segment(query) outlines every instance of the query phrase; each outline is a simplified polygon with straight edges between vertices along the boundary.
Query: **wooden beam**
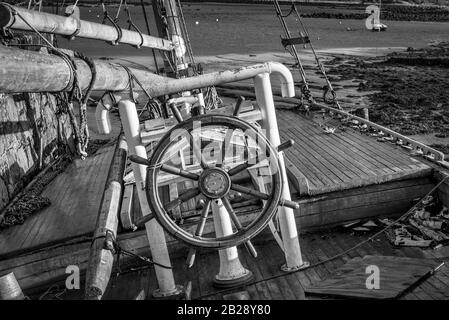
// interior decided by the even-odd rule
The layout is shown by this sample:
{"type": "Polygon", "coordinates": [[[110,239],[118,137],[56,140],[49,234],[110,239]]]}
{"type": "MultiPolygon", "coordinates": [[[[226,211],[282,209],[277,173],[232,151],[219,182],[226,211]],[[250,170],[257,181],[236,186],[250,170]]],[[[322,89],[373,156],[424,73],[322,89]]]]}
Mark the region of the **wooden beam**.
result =
{"type": "MultiPolygon", "coordinates": [[[[56,55],[42,53],[7,47],[0,45],[0,93],[41,92],[53,92],[70,91],[73,81],[71,68],[64,59],[56,55]]],[[[274,62],[269,62],[235,69],[210,73],[188,78],[176,79],[160,76],[145,70],[130,68],[129,69],[151,96],[156,97],[167,94],[172,94],[190,90],[253,78],[257,75],[263,73],[275,73],[278,68],[279,64],[274,62]]],[[[99,59],[94,59],[94,64],[96,69],[97,77],[92,89],[99,91],[123,91],[128,89],[129,81],[129,74],[124,67],[116,63],[112,63],[99,59]]],[[[74,59],[78,82],[82,90],[86,90],[93,76],[87,63],[80,59],[74,59]]],[[[137,83],[134,88],[137,91],[141,90],[137,83]]]]}
{"type": "Polygon", "coordinates": [[[48,13],[29,10],[4,3],[0,3],[0,28],[8,28],[26,31],[32,31],[28,23],[40,32],[68,36],[76,35],[77,37],[114,42],[118,39],[118,43],[136,46],[147,47],[166,51],[170,51],[174,49],[174,44],[169,40],[159,38],[129,30],[121,29],[121,37],[119,37],[119,32],[114,26],[82,20],[78,20],[72,16],[67,17],[48,13]]]}
{"type": "Polygon", "coordinates": [[[85,290],[86,299],[100,299],[104,294],[110,278],[114,260],[114,242],[117,236],[118,217],[120,208],[120,201],[122,193],[122,183],[126,165],[127,151],[127,146],[123,135],[120,135],[114,154],[101,204],[99,213],[97,218],[96,227],[91,245],[86,277],[86,292],[85,290]]]}
{"type": "Polygon", "coordinates": [[[122,203],[120,213],[120,219],[121,225],[124,230],[132,230],[133,228],[133,221],[132,214],[133,206],[134,184],[129,184],[125,186],[124,190],[122,203]]]}

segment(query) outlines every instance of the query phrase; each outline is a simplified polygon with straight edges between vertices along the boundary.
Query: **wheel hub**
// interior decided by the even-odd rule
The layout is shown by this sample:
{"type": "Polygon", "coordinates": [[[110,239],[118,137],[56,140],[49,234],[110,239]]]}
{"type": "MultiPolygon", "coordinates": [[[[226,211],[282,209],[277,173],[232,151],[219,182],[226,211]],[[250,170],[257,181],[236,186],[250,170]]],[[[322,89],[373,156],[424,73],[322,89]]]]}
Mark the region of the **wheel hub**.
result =
{"type": "Polygon", "coordinates": [[[230,189],[231,181],[229,176],[227,172],[220,168],[215,167],[204,170],[199,179],[199,187],[202,193],[209,198],[216,199],[220,198],[224,196],[228,193],[230,189]]]}

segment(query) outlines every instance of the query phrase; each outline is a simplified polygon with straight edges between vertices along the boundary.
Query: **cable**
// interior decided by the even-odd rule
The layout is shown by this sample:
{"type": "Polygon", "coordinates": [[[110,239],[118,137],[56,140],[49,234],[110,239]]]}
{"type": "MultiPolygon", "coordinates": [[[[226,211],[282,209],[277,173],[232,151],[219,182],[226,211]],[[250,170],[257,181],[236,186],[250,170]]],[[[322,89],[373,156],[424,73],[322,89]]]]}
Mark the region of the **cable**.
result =
{"type": "MultiPolygon", "coordinates": [[[[295,59],[298,65],[298,69],[300,73],[303,83],[303,87],[301,90],[303,94],[309,102],[309,103],[313,103],[314,101],[313,97],[312,97],[308,82],[307,81],[307,77],[305,71],[298,53],[295,46],[291,46],[291,49],[286,49],[295,59]]],[[[282,26],[284,30],[285,35],[287,38],[291,38],[291,33],[283,17],[282,10],[277,0],[273,1],[276,11],[276,13],[282,26]]]]}
{"type": "MultiPolygon", "coordinates": [[[[289,275],[307,270],[324,264],[339,258],[356,249],[360,247],[364,244],[376,238],[383,233],[395,225],[413,212],[423,201],[425,199],[438,189],[449,177],[447,176],[443,179],[435,186],[418,202],[413,206],[405,213],[395,220],[390,224],[366,239],[354,246],[348,249],[329,258],[324,260],[308,266],[304,268],[286,273],[280,274],[256,281],[246,284],[246,286],[254,285],[260,283],[272,280],[289,275]]],[[[196,299],[201,299],[213,296],[219,294],[230,292],[235,290],[235,288],[231,288],[223,290],[201,296],[196,299]]]]}
{"type": "MultiPolygon", "coordinates": [[[[338,101],[337,100],[336,94],[329,79],[327,75],[324,67],[317,55],[313,45],[311,41],[309,39],[309,44],[314,56],[316,62],[321,72],[324,77],[327,84],[327,91],[325,88],[323,96],[325,102],[327,103],[330,101],[326,101],[326,94],[328,90],[331,93],[333,98],[330,102],[334,102],[338,109],[342,109],[338,101]]],[[[292,0],[292,10],[295,12],[299,22],[304,31],[306,36],[310,39],[310,35],[307,28],[303,22],[301,17],[297,9],[295,4],[292,0]]]]}
{"type": "MultiPolygon", "coordinates": [[[[179,9],[180,15],[183,31],[185,37],[185,41],[187,44],[187,50],[192,64],[195,65],[195,63],[192,46],[191,45],[190,39],[187,28],[183,12],[182,6],[180,0],[177,0],[178,7],[179,9]]],[[[195,75],[197,75],[196,66],[194,69],[195,75]]]]}
{"type": "MultiPolygon", "coordinates": [[[[145,7],[144,0],[142,0],[140,1],[143,13],[148,35],[151,35],[151,33],[148,19],[145,7]]],[[[156,55],[154,48],[151,49],[156,69],[156,73],[159,75],[160,73],[157,60],[156,55]]]]}

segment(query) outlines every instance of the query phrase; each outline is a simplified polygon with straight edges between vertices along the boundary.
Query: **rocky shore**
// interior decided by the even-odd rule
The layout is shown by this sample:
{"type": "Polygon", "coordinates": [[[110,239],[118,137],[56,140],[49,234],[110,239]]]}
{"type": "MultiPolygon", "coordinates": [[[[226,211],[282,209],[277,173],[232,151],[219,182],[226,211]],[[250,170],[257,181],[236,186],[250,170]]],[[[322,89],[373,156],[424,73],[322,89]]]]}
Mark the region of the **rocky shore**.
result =
{"type": "MultiPolygon", "coordinates": [[[[409,48],[404,52],[395,52],[382,57],[369,58],[363,57],[336,57],[332,62],[333,66],[330,71],[335,79],[344,80],[356,80],[359,84],[357,90],[361,92],[370,92],[368,96],[371,103],[370,112],[370,119],[408,136],[419,135],[432,135],[438,138],[449,138],[449,41],[420,49],[409,48]]],[[[449,150],[448,145],[435,146],[444,152],[449,150]]]]}

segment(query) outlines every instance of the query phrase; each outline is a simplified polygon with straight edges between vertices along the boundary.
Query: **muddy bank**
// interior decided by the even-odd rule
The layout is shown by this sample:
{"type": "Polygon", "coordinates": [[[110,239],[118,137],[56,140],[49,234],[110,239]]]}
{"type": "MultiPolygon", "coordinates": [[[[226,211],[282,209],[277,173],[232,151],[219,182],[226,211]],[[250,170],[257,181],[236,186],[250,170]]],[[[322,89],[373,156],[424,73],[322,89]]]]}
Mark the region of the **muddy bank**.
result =
{"type": "MultiPolygon", "coordinates": [[[[329,70],[333,77],[342,80],[355,80],[359,83],[357,91],[375,91],[367,95],[371,103],[370,112],[370,120],[386,126],[405,135],[411,135],[432,134],[436,137],[443,138],[449,138],[449,42],[416,50],[411,48],[403,52],[396,52],[380,58],[366,58],[342,56],[336,58],[332,61],[333,67],[329,70]]],[[[448,152],[447,145],[435,146],[444,152],[448,152]]]]}
{"type": "MultiPolygon", "coordinates": [[[[381,12],[381,20],[398,21],[415,21],[438,22],[445,22],[449,21],[449,11],[447,8],[432,6],[395,6],[393,5],[389,6],[383,5],[381,12]]],[[[336,7],[320,8],[304,7],[302,16],[310,18],[346,19],[365,19],[370,15],[365,12],[366,8],[366,5],[363,6],[355,5],[353,6],[349,6],[336,10],[336,7]]]]}

